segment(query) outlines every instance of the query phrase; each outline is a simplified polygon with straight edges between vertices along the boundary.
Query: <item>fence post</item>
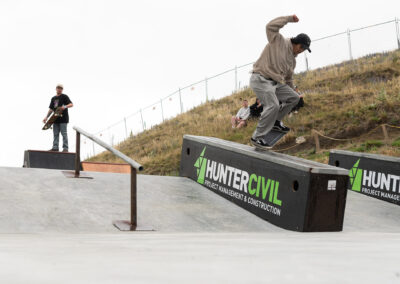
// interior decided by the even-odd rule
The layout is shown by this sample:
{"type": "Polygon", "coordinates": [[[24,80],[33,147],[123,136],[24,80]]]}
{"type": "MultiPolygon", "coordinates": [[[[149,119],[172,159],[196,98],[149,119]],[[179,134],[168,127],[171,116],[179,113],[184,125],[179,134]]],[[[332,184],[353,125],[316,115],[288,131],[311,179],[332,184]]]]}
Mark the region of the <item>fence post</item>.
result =
{"type": "Polygon", "coordinates": [[[126,119],[124,116],[124,120],[125,130],[126,138],[128,138],[127,132],[127,128],[126,119]]]}
{"type": "Polygon", "coordinates": [[[353,60],[352,49],[351,44],[351,40],[350,29],[347,29],[348,44],[349,50],[350,60],[353,60]]]}
{"type": "Polygon", "coordinates": [[[160,99],[161,110],[162,118],[163,123],[164,121],[164,115],[163,108],[162,99],[160,99]]]}
{"type": "Polygon", "coordinates": [[[387,125],[383,124],[381,125],[384,137],[385,142],[386,144],[389,143],[389,138],[386,126],[387,125]]]}
{"type": "Polygon", "coordinates": [[[237,66],[235,66],[235,92],[239,91],[238,90],[238,85],[237,70],[237,66]]]}
{"type": "Polygon", "coordinates": [[[309,71],[309,67],[308,62],[307,54],[308,53],[304,52],[305,60],[306,67],[306,71],[309,71]]]}
{"type": "Polygon", "coordinates": [[[319,153],[320,151],[320,145],[318,133],[313,129],[311,132],[312,132],[312,135],[314,138],[316,149],[316,153],[319,153]]]}
{"type": "Polygon", "coordinates": [[[208,102],[208,80],[206,76],[205,81],[205,90],[206,98],[206,102],[208,102]]]}
{"type": "Polygon", "coordinates": [[[183,112],[183,108],[181,96],[181,90],[179,87],[179,97],[180,105],[181,115],[183,112]]]}
{"type": "Polygon", "coordinates": [[[396,16],[395,20],[396,32],[396,33],[398,48],[399,50],[400,48],[400,37],[399,24],[399,20],[396,16]]]}
{"type": "Polygon", "coordinates": [[[145,127],[142,113],[142,109],[140,109],[141,120],[142,124],[143,132],[145,129],[145,127]]]}

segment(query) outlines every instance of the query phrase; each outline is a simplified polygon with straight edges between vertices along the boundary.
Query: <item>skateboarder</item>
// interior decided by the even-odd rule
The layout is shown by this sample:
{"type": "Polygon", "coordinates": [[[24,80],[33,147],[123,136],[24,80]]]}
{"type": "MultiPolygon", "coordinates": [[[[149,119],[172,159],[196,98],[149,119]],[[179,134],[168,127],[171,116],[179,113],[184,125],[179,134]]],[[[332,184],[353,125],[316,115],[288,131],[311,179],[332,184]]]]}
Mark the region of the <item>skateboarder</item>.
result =
{"type": "Polygon", "coordinates": [[[49,111],[43,121],[45,123],[48,118],[52,113],[54,111],[59,107],[63,108],[62,116],[57,118],[53,125],[53,147],[49,151],[59,151],[59,135],[61,131],[63,139],[63,152],[68,152],[68,144],[67,125],[69,121],[68,108],[73,107],[73,104],[67,95],[63,94],[63,85],[60,84],[56,86],[56,96],[52,97],[49,107],[49,111]]]}
{"type": "Polygon", "coordinates": [[[292,78],[296,64],[296,56],[306,50],[311,52],[310,48],[311,40],[306,34],[302,33],[292,38],[284,38],[278,31],[289,22],[298,22],[299,20],[296,15],[277,17],[267,24],[266,30],[268,42],[260,57],[253,66],[253,73],[250,80],[250,86],[253,90],[263,106],[263,110],[261,114],[260,119],[251,139],[252,144],[258,147],[268,149],[272,146],[262,138],[273,128],[283,132],[287,132],[291,129],[282,124],[283,117],[289,113],[299,100],[299,95],[295,92],[292,78]]]}

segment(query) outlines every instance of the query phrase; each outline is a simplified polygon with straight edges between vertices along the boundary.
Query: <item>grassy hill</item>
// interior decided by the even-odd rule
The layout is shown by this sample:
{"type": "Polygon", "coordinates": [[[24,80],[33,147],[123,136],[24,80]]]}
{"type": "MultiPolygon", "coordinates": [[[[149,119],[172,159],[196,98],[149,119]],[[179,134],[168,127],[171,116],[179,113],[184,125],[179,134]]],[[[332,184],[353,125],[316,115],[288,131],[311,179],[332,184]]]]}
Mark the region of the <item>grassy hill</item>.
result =
{"type": "MultiPolygon", "coordinates": [[[[400,50],[392,52],[367,56],[359,59],[295,75],[295,82],[305,95],[305,106],[299,113],[285,119],[285,123],[293,129],[277,147],[278,150],[294,147],[282,152],[321,162],[327,162],[329,149],[333,148],[400,156],[400,128],[388,128],[390,140],[385,142],[381,128],[376,127],[384,123],[400,126],[400,50]],[[332,140],[321,137],[320,141],[322,149],[320,153],[316,153],[313,139],[311,133],[312,128],[329,137],[348,140],[332,140]],[[295,139],[298,135],[307,138],[305,143],[295,146],[295,139]]],[[[256,99],[254,94],[249,88],[236,93],[219,100],[211,101],[189,111],[128,139],[117,146],[119,150],[141,163],[148,174],[171,175],[178,175],[182,138],[184,134],[211,136],[247,144],[256,126],[257,121],[251,121],[245,129],[232,129],[230,125],[230,117],[235,114],[240,107],[242,98],[247,98],[251,103],[256,99]]],[[[116,157],[106,151],[88,160],[95,161],[120,162],[116,157]]]]}

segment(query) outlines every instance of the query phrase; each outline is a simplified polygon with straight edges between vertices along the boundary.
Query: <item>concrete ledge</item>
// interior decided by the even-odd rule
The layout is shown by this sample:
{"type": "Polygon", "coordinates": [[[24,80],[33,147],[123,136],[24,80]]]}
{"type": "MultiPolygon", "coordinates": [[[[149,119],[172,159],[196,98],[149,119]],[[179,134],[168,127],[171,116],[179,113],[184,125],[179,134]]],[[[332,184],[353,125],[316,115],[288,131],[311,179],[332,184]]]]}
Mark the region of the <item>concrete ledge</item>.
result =
{"type": "Polygon", "coordinates": [[[391,156],[375,154],[358,152],[349,151],[343,150],[339,150],[334,149],[330,150],[330,152],[331,155],[337,154],[340,155],[356,157],[363,158],[367,158],[374,159],[382,161],[392,162],[396,163],[400,163],[400,158],[391,156]]]}
{"type": "Polygon", "coordinates": [[[348,189],[375,198],[400,205],[400,158],[382,155],[355,152],[339,150],[331,150],[330,153],[329,164],[332,165],[342,167],[350,170],[349,173],[350,181],[348,189]]]}
{"type": "Polygon", "coordinates": [[[348,175],[348,171],[344,169],[325,164],[320,163],[296,157],[275,152],[271,151],[261,152],[263,151],[255,151],[254,147],[229,141],[223,140],[218,138],[210,137],[188,135],[184,135],[183,139],[185,140],[197,142],[202,143],[207,143],[208,145],[220,147],[222,146],[225,150],[240,154],[243,154],[249,157],[252,157],[263,160],[268,162],[272,162],[283,166],[314,173],[322,173],[344,175],[348,175]]]}
{"type": "Polygon", "coordinates": [[[26,150],[24,153],[24,160],[23,167],[30,168],[56,169],[63,170],[75,170],[75,158],[76,154],[72,152],[56,152],[52,151],[30,150],[26,150]]]}
{"type": "Polygon", "coordinates": [[[222,140],[217,138],[185,135],[182,147],[180,175],[188,177],[196,181],[216,193],[258,216],[282,228],[298,231],[341,231],[343,226],[344,211],[346,200],[348,177],[348,171],[328,165],[318,163],[299,158],[273,152],[260,152],[249,146],[222,140]]]}

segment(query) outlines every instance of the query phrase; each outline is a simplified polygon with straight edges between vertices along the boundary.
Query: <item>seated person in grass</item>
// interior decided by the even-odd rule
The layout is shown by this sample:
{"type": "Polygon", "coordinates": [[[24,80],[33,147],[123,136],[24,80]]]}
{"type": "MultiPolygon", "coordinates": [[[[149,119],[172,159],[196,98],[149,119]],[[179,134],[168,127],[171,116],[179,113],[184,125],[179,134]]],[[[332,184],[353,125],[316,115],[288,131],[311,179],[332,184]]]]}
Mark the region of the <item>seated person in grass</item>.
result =
{"type": "Polygon", "coordinates": [[[242,99],[242,108],[240,108],[237,114],[231,118],[232,128],[240,128],[246,126],[246,121],[248,118],[250,114],[250,109],[248,106],[248,102],[245,98],[243,101],[242,99]]]}
{"type": "Polygon", "coordinates": [[[295,86],[294,89],[297,93],[298,94],[300,99],[299,100],[299,101],[296,106],[295,105],[291,111],[291,115],[293,113],[297,114],[300,109],[300,108],[304,107],[304,94],[301,94],[297,86],[295,86]]]}
{"type": "Polygon", "coordinates": [[[256,98],[256,100],[254,104],[250,106],[250,117],[252,118],[256,118],[260,117],[261,113],[263,110],[263,105],[261,103],[260,99],[256,98]]]}

